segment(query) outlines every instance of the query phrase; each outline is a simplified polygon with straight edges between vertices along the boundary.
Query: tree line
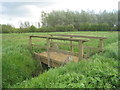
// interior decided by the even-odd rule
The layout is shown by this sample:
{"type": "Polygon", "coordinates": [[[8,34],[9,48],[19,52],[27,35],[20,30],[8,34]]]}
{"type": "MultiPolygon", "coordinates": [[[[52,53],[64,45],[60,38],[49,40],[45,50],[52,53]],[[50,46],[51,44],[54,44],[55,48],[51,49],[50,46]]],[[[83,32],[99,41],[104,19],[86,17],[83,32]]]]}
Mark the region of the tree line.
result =
{"type": "Polygon", "coordinates": [[[93,11],[84,11],[82,10],[81,12],[66,10],[68,11],[63,11],[64,10],[60,11],[53,11],[49,13],[42,12],[41,18],[42,16],[42,22],[43,26],[51,27],[62,26],[73,26],[77,31],[88,30],[97,30],[101,31],[100,30],[104,31],[109,30],[117,30],[118,12],[115,10],[111,11],[113,12],[108,12],[105,10],[98,13],[96,13],[93,11]]]}
{"type": "Polygon", "coordinates": [[[67,11],[61,10],[57,10],[59,11],[53,11],[49,13],[47,13],[43,11],[41,13],[41,20],[42,18],[41,22],[42,24],[41,26],[39,21],[38,23],[38,27],[33,26],[35,25],[30,25],[29,22],[25,22],[20,24],[20,28],[16,28],[11,26],[11,25],[0,25],[1,26],[2,26],[2,31],[3,33],[16,32],[57,32],[55,31],[59,32],[62,31],[60,32],[71,31],[113,31],[117,30],[118,26],[118,12],[115,10],[114,10],[110,12],[105,11],[107,10],[101,11],[98,13],[93,12],[95,11],[85,11],[81,10],[81,12],[75,11],[65,10],[67,11]]]}

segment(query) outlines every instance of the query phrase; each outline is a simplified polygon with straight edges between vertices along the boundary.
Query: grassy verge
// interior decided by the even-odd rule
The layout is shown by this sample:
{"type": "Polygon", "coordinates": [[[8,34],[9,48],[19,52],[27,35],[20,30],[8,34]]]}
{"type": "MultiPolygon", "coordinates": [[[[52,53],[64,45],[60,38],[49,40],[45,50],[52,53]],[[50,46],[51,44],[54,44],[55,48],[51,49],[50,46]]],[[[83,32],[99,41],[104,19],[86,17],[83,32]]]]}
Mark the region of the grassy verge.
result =
{"type": "MultiPolygon", "coordinates": [[[[117,73],[117,53],[112,48],[117,47],[117,44],[114,43],[118,40],[117,39],[117,32],[71,32],[69,34],[73,34],[85,35],[104,36],[108,37],[108,38],[105,42],[105,46],[108,46],[108,50],[106,47],[106,53],[105,53],[102,55],[96,55],[92,57],[88,60],[82,61],[78,63],[74,64],[75,63],[70,63],[64,67],[57,68],[55,69],[51,69],[47,72],[46,72],[35,78],[32,78],[32,74],[36,72],[38,68],[37,63],[32,57],[29,51],[28,46],[28,40],[29,40],[28,36],[31,35],[36,35],[49,34],[47,33],[33,33],[13,34],[3,34],[3,38],[2,47],[3,48],[2,55],[2,68],[3,81],[2,81],[4,89],[6,87],[12,87],[16,88],[19,87],[28,88],[33,87],[31,88],[39,87],[37,88],[44,87],[56,87],[54,88],[60,87],[64,88],[65,87],[82,87],[80,88],[89,87],[117,87],[117,82],[118,78],[117,73]],[[110,77],[110,80],[107,79],[107,77],[110,77]],[[115,44],[111,45],[109,44],[113,43],[115,44]],[[104,83],[108,82],[107,83],[107,84],[104,83]],[[99,82],[98,84],[96,83],[99,82]],[[113,54],[114,52],[114,56],[113,54]]],[[[68,32],[57,32],[56,34],[68,34],[68,32]]],[[[93,43],[87,43],[87,45],[96,45],[96,44],[92,42],[93,43]]],[[[51,34],[55,34],[55,32],[54,33],[51,34]]]]}
{"type": "Polygon", "coordinates": [[[33,76],[31,75],[34,74],[37,68],[37,62],[34,60],[33,60],[28,48],[27,40],[24,35],[9,34],[5,34],[4,33],[3,38],[2,45],[3,43],[2,57],[2,74],[3,82],[2,80],[3,87],[9,87],[7,86],[12,85],[18,82],[20,82],[24,80],[29,79],[33,76]]]}
{"type": "Polygon", "coordinates": [[[104,54],[99,55],[95,55],[88,60],[85,60],[78,63],[72,63],[72,62],[63,67],[61,67],[54,69],[50,69],[49,71],[42,74],[35,78],[33,78],[30,80],[23,81],[22,83],[18,83],[15,85],[11,87],[14,88],[115,88],[119,86],[118,83],[119,78],[118,73],[118,60],[116,59],[114,59],[118,57],[118,54],[113,51],[118,49],[116,47],[118,43],[115,43],[111,44],[113,47],[110,47],[111,51],[109,51],[109,55],[107,50],[104,54]],[[114,53],[114,56],[110,57],[108,56],[111,56],[111,53],[114,53]],[[113,48],[114,46],[114,49],[111,48],[113,48]]]}

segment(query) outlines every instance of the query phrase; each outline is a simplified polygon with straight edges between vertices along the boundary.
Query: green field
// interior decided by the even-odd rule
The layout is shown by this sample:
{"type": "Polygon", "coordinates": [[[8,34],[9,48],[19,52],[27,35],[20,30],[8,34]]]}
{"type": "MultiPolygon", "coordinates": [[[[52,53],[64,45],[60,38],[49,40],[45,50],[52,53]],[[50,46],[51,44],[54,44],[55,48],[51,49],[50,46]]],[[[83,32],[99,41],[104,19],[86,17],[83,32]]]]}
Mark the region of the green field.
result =
{"type": "MultiPolygon", "coordinates": [[[[118,55],[118,32],[99,32],[97,31],[91,32],[86,31],[88,32],[56,32],[52,33],[53,34],[75,34],[80,35],[99,36],[106,37],[108,38],[104,41],[105,45],[105,51],[104,53],[96,54],[92,56],[87,60],[81,61],[77,63],[69,63],[63,67],[56,68],[52,68],[45,72],[41,74],[41,69],[37,62],[32,56],[29,50],[29,45],[28,43],[29,39],[29,35],[44,35],[51,34],[51,33],[20,33],[2,34],[2,80],[3,88],[9,87],[10,88],[117,88],[119,85],[119,81],[118,83],[119,78],[118,71],[118,59],[120,59],[118,55]],[[38,77],[33,77],[34,75],[39,73],[38,77]]],[[[88,45],[96,46],[97,41],[95,40],[96,41],[85,43],[88,45]]],[[[77,48],[75,51],[77,52],[77,48]]],[[[65,49],[66,47],[62,48],[65,49]]]]}

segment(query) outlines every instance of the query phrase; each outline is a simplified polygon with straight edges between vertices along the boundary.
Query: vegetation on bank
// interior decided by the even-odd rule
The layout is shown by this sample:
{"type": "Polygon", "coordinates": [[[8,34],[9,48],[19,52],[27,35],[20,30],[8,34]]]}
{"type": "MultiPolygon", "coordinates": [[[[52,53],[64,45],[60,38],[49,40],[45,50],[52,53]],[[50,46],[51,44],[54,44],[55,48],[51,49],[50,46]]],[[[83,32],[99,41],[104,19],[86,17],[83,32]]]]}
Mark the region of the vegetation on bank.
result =
{"type": "Polygon", "coordinates": [[[97,54],[90,58],[91,59],[81,61],[77,63],[72,63],[72,62],[63,67],[55,68],[56,69],[51,69],[48,71],[37,77],[33,78],[30,80],[26,80],[21,83],[17,83],[17,84],[11,87],[12,88],[118,88],[119,86],[120,75],[118,75],[118,58],[117,60],[118,54],[116,53],[118,49],[117,47],[118,43],[116,42],[111,44],[110,49],[112,51],[109,51],[109,49],[106,49],[106,52],[101,54],[102,55],[97,55],[97,54]],[[113,54],[111,57],[111,53],[113,54]]]}
{"type": "MultiPolygon", "coordinates": [[[[89,87],[92,88],[99,87],[104,88],[108,87],[109,88],[113,88],[118,87],[118,78],[119,80],[118,71],[118,58],[120,59],[117,52],[118,48],[118,42],[117,44],[118,39],[118,35],[117,32],[71,32],[69,33],[71,34],[86,35],[89,33],[89,35],[104,36],[108,37],[109,38],[105,40],[106,51],[104,53],[98,54],[95,55],[88,60],[85,60],[78,63],[70,63],[63,67],[52,69],[34,78],[31,76],[35,76],[32,74],[39,73],[37,72],[41,70],[40,69],[36,61],[32,57],[32,56],[29,51],[28,40],[28,36],[31,35],[36,35],[49,34],[47,33],[23,33],[19,34],[15,33],[9,34],[4,34],[2,35],[3,41],[2,46],[3,44],[2,57],[2,63],[3,87],[20,88],[34,88],[39,87],[37,88],[44,87],[48,87],[46,88],[52,87],[59,88],[69,87],[73,88],[78,87],[85,88],[89,87]]],[[[65,34],[69,32],[55,32],[51,34],[55,33],[60,34],[65,34]]],[[[96,43],[96,42],[92,43],[89,43],[93,45],[96,43]]]]}
{"type": "Polygon", "coordinates": [[[33,59],[31,54],[29,50],[27,37],[28,36],[15,34],[10,35],[9,34],[5,35],[2,35],[2,83],[3,87],[9,87],[7,86],[12,85],[18,82],[20,82],[26,79],[28,79],[32,78],[33,74],[34,74],[38,71],[37,68],[38,70],[37,62],[33,59]]]}

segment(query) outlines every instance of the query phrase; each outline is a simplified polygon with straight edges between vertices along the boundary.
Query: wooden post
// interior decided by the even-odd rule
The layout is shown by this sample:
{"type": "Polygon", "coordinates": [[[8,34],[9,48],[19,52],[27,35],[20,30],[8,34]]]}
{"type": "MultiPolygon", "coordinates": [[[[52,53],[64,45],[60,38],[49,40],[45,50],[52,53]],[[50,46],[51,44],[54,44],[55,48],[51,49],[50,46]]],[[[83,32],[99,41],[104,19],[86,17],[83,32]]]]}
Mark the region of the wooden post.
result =
{"type": "MultiPolygon", "coordinates": [[[[70,41],[70,49],[73,54],[74,50],[74,49],[72,45],[73,43],[74,42],[70,41]]],[[[70,38],[72,39],[72,35],[70,38]]]]}
{"type": "MultiPolygon", "coordinates": [[[[72,53],[72,54],[71,58],[73,62],[74,49],[73,45],[73,41],[70,41],[70,49],[72,53]]],[[[70,38],[72,39],[72,35],[70,38]]]]}
{"type": "Polygon", "coordinates": [[[78,61],[82,60],[83,58],[83,53],[84,55],[83,50],[83,43],[84,42],[80,41],[78,43],[78,51],[79,49],[78,57],[78,61]]]}
{"type": "MultiPolygon", "coordinates": [[[[52,37],[53,37],[53,35],[49,35],[52,37]]],[[[52,42],[52,39],[51,40],[52,42]]]]}
{"type": "Polygon", "coordinates": [[[31,45],[31,37],[29,37],[29,45],[31,45]]]}
{"type": "MultiPolygon", "coordinates": [[[[51,43],[50,48],[52,47],[53,43],[52,44],[53,40],[54,39],[51,39],[51,43]]],[[[53,35],[49,35],[52,37],[53,37],[53,35]]]]}
{"type": "Polygon", "coordinates": [[[103,49],[103,39],[100,39],[99,48],[99,49],[102,53],[103,49]]]}
{"type": "Polygon", "coordinates": [[[29,47],[31,52],[32,48],[32,39],[31,41],[32,37],[29,37],[29,47]]]}
{"type": "Polygon", "coordinates": [[[51,39],[47,38],[47,55],[48,63],[48,67],[50,67],[50,40],[51,39]]]}

